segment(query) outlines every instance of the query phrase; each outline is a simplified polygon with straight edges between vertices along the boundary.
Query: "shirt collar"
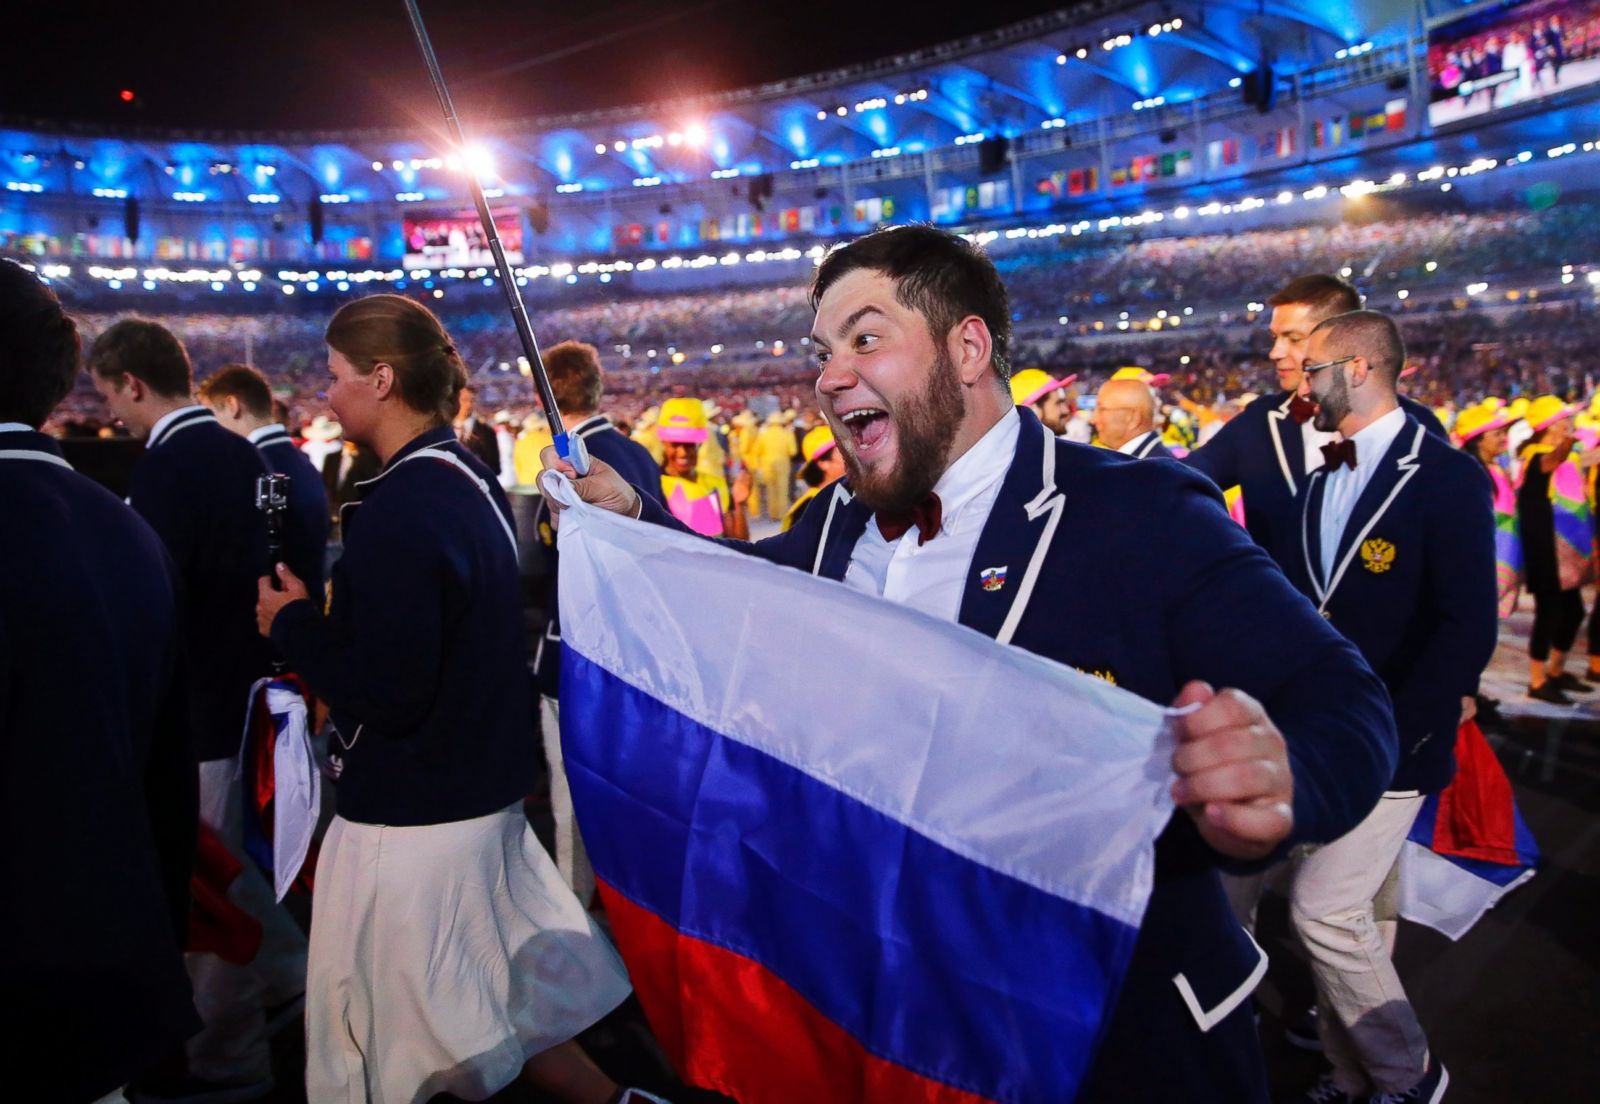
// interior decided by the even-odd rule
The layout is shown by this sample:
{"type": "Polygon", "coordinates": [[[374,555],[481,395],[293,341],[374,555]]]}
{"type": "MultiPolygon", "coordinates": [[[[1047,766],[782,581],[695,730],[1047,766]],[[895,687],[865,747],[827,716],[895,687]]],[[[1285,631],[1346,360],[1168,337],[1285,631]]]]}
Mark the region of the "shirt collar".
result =
{"type": "Polygon", "coordinates": [[[280,436],[288,437],[287,430],[280,422],[259,427],[248,434],[247,438],[251,443],[258,444],[269,437],[280,436]]]}
{"type": "Polygon", "coordinates": [[[384,468],[384,473],[390,471],[402,460],[411,454],[424,448],[440,445],[456,443],[458,439],[452,426],[444,425],[427,430],[415,437],[394,454],[384,468]]]}
{"type": "Polygon", "coordinates": [[[5,433],[24,432],[31,433],[36,432],[35,427],[19,422],[5,422],[0,424],[0,433],[5,433]]]}
{"type": "Polygon", "coordinates": [[[1016,407],[1011,406],[997,423],[966,452],[947,468],[934,487],[941,503],[943,527],[947,529],[961,520],[962,509],[1003,479],[1014,457],[1021,424],[1016,407]]]}
{"type": "Polygon", "coordinates": [[[151,448],[160,443],[168,430],[173,424],[181,419],[186,420],[198,415],[207,418],[214,417],[208,409],[200,404],[191,404],[172,411],[160,418],[152,427],[146,442],[146,447],[151,448]]]}
{"type": "Polygon", "coordinates": [[[1356,446],[1356,459],[1358,467],[1364,468],[1379,463],[1404,427],[1406,415],[1401,407],[1395,409],[1377,419],[1349,438],[1356,446]]]}
{"type": "Polygon", "coordinates": [[[1118,452],[1127,455],[1134,455],[1139,448],[1151,435],[1154,431],[1148,431],[1126,442],[1117,449],[1118,452]]]}

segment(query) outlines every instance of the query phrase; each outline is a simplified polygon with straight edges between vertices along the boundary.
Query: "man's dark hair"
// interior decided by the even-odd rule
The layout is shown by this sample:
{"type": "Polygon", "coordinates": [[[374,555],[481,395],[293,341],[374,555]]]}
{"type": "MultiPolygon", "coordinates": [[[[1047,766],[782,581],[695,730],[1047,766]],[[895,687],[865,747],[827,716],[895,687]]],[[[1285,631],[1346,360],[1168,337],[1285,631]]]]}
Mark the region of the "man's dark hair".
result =
{"type": "Polygon", "coordinates": [[[543,354],[546,370],[559,407],[564,411],[592,412],[597,410],[603,391],[603,372],[598,351],[594,345],[570,340],[555,345],[543,354]]]}
{"type": "Polygon", "coordinates": [[[265,377],[256,369],[240,364],[228,364],[200,383],[198,390],[199,398],[211,405],[216,405],[226,398],[236,398],[247,413],[253,417],[263,419],[272,418],[274,411],[274,400],[265,377]]]}
{"type": "Polygon", "coordinates": [[[998,381],[1004,386],[1012,373],[1009,355],[1011,324],[1008,295],[996,268],[979,247],[958,236],[925,224],[911,224],[877,230],[830,252],[818,268],[810,292],[810,304],[814,311],[827,290],[847,273],[863,268],[892,278],[898,303],[923,315],[933,340],[942,346],[952,328],[964,318],[975,314],[986,323],[992,342],[992,361],[998,381]]]}
{"type": "Polygon", "coordinates": [[[87,358],[90,371],[101,378],[117,379],[126,373],[141,381],[160,397],[169,398],[188,398],[192,389],[192,369],[188,355],[182,343],[171,331],[157,323],[139,318],[128,318],[117,322],[98,336],[92,344],[87,358]]]}
{"type": "Polygon", "coordinates": [[[32,273],[15,262],[0,259],[0,348],[6,353],[0,365],[0,421],[16,421],[38,428],[72,388],[78,365],[80,341],[75,323],[65,312],[55,293],[32,273]]]}
{"type": "Polygon", "coordinates": [[[1312,332],[1325,334],[1326,347],[1338,356],[1357,355],[1364,357],[1372,368],[1392,388],[1396,386],[1406,358],[1405,346],[1397,326],[1389,316],[1373,310],[1358,310],[1333,316],[1320,322],[1312,332]]]}
{"type": "Polygon", "coordinates": [[[1345,280],[1329,274],[1308,274],[1293,279],[1266,301],[1272,307],[1294,304],[1303,304],[1310,308],[1315,321],[1319,322],[1333,316],[1361,310],[1362,304],[1361,296],[1352,284],[1345,280]]]}

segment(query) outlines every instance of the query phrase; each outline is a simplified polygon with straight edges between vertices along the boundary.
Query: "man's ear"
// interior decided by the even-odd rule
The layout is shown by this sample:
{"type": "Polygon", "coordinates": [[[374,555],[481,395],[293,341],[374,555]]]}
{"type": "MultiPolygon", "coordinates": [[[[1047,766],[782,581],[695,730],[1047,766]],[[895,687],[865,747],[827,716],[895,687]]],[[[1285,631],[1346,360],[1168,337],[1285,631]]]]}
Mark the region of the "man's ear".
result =
{"type": "Polygon", "coordinates": [[[225,397],[224,402],[228,420],[232,421],[237,420],[242,416],[242,404],[238,397],[229,395],[225,397]]]}
{"type": "Polygon", "coordinates": [[[949,339],[948,350],[962,385],[973,387],[988,374],[993,374],[992,354],[993,350],[992,337],[984,320],[976,315],[969,315],[961,320],[954,328],[949,339]]]}
{"type": "Polygon", "coordinates": [[[118,390],[127,390],[130,401],[141,402],[147,398],[150,392],[145,382],[130,373],[124,373],[122,377],[123,384],[118,390]]]}

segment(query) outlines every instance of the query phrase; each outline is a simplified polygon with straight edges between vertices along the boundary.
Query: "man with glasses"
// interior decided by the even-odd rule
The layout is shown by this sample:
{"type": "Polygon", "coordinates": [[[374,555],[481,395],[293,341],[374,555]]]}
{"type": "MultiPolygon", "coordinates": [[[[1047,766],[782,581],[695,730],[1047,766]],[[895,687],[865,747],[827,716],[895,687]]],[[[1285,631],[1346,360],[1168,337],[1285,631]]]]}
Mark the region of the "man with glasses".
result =
{"type": "Polygon", "coordinates": [[[1359,651],[1388,687],[1400,740],[1399,764],[1382,801],[1354,830],[1298,860],[1291,893],[1291,917],[1309,955],[1318,997],[1318,1032],[1332,1071],[1302,1099],[1319,1102],[1439,1100],[1449,1078],[1429,1047],[1391,961],[1395,926],[1375,908],[1425,796],[1443,789],[1453,776],[1456,728],[1470,714],[1478,678],[1493,653],[1497,635],[1494,527],[1489,482],[1472,458],[1437,439],[1402,407],[1395,388],[1406,353],[1394,321],[1375,311],[1355,311],[1324,320],[1309,334],[1298,397],[1316,402],[1315,429],[1339,434],[1297,494],[1295,553],[1283,558],[1291,581],[1359,651]]]}
{"type": "MultiPolygon", "coordinates": [[[[1273,342],[1270,352],[1281,394],[1259,398],[1229,422],[1207,443],[1188,455],[1184,461],[1208,475],[1222,488],[1241,487],[1247,528],[1254,540],[1281,562],[1294,551],[1294,498],[1308,474],[1322,463],[1321,448],[1338,435],[1311,424],[1316,402],[1298,394],[1309,334],[1325,319],[1361,308],[1361,296],[1351,284],[1330,274],[1310,274],[1294,278],[1268,299],[1273,342]]],[[[1398,402],[1430,432],[1446,440],[1445,430],[1430,410],[1401,396],[1398,402]]]]}
{"type": "Polygon", "coordinates": [[[1149,385],[1134,379],[1112,379],[1103,385],[1098,393],[1093,418],[1096,431],[1103,446],[1137,458],[1172,458],[1172,454],[1163,444],[1154,426],[1156,407],[1155,396],[1149,385]]]}

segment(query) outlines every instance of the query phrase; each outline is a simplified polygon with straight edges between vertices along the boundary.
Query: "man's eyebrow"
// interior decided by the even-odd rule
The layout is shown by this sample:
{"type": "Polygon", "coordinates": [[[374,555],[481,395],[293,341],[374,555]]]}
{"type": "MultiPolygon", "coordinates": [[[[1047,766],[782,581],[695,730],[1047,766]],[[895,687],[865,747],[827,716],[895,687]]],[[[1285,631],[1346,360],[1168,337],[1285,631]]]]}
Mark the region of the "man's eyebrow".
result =
{"type": "Polygon", "coordinates": [[[869,314],[877,314],[883,317],[888,317],[882,309],[872,304],[869,304],[858,309],[847,317],[836,330],[836,337],[843,338],[859,322],[869,314]]]}

